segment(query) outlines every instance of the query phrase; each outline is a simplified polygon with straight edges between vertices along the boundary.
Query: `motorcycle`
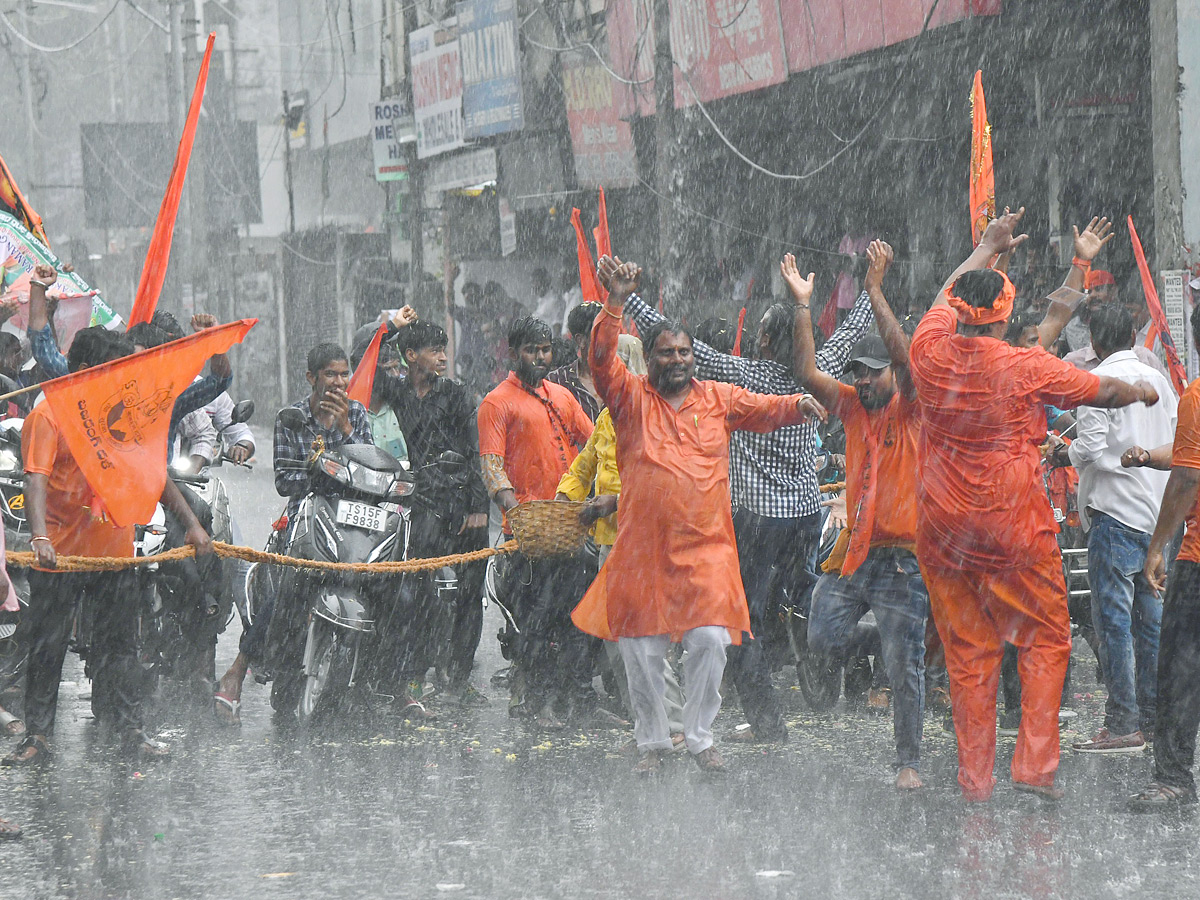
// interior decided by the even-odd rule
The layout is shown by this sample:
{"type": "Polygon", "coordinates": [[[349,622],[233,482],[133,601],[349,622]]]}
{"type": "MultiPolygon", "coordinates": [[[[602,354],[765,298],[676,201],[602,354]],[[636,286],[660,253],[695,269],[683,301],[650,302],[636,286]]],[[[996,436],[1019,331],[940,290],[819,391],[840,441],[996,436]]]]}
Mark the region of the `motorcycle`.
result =
{"type": "MultiPolygon", "coordinates": [[[[295,707],[302,724],[353,705],[355,688],[362,684],[383,695],[408,673],[423,671],[429,647],[435,659],[448,644],[457,584],[452,569],[392,577],[353,572],[323,573],[297,569],[294,578],[274,577],[256,565],[246,578],[251,610],[263,609],[263,590],[300,590],[309,596],[298,694],[277,672],[271,700],[279,712],[295,707]]],[[[326,450],[318,442],[309,461],[289,463],[288,468],[308,474],[310,489],[291,518],[278,521],[270,546],[286,547],[286,556],[343,563],[367,563],[404,560],[410,551],[414,505],[437,509],[441,485],[465,473],[466,463],[460,455],[448,452],[420,471],[426,490],[418,493],[418,479],[401,462],[374,445],[349,444],[326,450]]],[[[278,420],[287,428],[301,432],[306,426],[304,414],[292,408],[281,411],[278,420]]],[[[270,628],[275,631],[282,618],[277,608],[270,628]]]]}
{"type": "MultiPolygon", "coordinates": [[[[30,551],[30,533],[25,514],[24,476],[21,452],[21,431],[24,419],[17,417],[0,420],[0,517],[3,521],[6,548],[10,551],[30,551]]],[[[0,613],[0,691],[13,687],[22,677],[26,653],[17,633],[20,612],[0,613]]],[[[8,570],[21,607],[27,606],[29,598],[28,575],[26,568],[13,567],[8,570]]]]}
{"type": "MultiPolygon", "coordinates": [[[[173,676],[182,680],[194,677],[204,682],[204,690],[197,693],[197,699],[208,699],[216,640],[231,618],[237,583],[236,561],[211,558],[204,560],[189,559],[140,567],[136,571],[146,608],[140,643],[142,664],[157,685],[159,675],[173,676]]],[[[233,542],[228,494],[221,480],[208,467],[195,474],[175,465],[168,472],[200,522],[214,540],[233,542]]],[[[151,522],[135,527],[135,556],[153,556],[184,544],[184,527],[158,504],[151,522]]],[[[254,402],[247,400],[236,404],[228,428],[246,421],[254,414],[254,402]]],[[[220,448],[211,466],[219,466],[226,460],[220,448]]]]}

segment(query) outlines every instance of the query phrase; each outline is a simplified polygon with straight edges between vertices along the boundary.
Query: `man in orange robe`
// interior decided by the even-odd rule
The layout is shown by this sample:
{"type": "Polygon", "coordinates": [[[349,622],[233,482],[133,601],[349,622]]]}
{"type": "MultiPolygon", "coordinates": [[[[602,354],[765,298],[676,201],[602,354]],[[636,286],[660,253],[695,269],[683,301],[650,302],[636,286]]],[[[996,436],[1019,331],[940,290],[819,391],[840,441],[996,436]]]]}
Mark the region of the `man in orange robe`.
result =
{"type": "Polygon", "coordinates": [[[596,387],[609,408],[616,431],[622,478],[617,537],[611,555],[571,617],[579,629],[607,640],[617,640],[626,667],[635,720],[635,737],[642,756],[635,771],[648,774],[658,768],[661,754],[672,749],[664,700],[663,657],[670,642],[684,643],[686,695],[683,718],[687,747],[702,770],[720,772],[725,767],[712,741],[711,726],[721,705],[720,688],[728,646],[751,628],[734,539],[728,479],[729,437],[733,430],[765,431],[806,421],[809,415],[824,416],[824,411],[809,395],[761,396],[727,383],[695,381],[692,338],[681,326],[663,322],[645,333],[648,375],[636,378],[618,361],[616,350],[624,302],[636,287],[640,268],[622,263],[613,277],[605,308],[593,326],[589,362],[596,387]]]}
{"type": "Polygon", "coordinates": [[[1011,235],[1024,210],[994,219],[973,254],[954,272],[916,330],[911,346],[911,370],[922,412],[921,492],[918,510],[917,554],[929,592],[932,612],[946,652],[959,757],[959,781],[965,800],[986,801],[994,788],[997,686],[1004,642],[1018,646],[1023,714],[1011,771],[1015,788],[1056,799],[1062,794],[1054,784],[1059,754],[1058,705],[1071,647],[1066,592],[1050,504],[1038,472],[1039,450],[1047,435],[1043,405],[1116,408],[1136,402],[1156,403],[1158,394],[1146,383],[1132,384],[1079,371],[1040,348],[1015,348],[1003,341],[1016,290],[1006,276],[987,267],[992,259],[1024,240],[1011,235]]]}

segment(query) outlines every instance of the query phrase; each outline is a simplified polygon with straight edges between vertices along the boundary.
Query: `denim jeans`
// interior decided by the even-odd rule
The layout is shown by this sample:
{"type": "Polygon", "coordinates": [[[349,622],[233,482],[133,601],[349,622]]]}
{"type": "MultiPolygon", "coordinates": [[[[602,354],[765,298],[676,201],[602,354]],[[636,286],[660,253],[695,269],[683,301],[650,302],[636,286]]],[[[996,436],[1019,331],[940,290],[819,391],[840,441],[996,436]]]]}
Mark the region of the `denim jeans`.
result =
{"type": "Polygon", "coordinates": [[[892,688],[894,704],[894,734],[897,750],[896,768],[919,768],[921,735],[923,726],[925,631],[929,608],[929,598],[914,554],[901,548],[872,548],[866,559],[850,577],[844,579],[834,572],[822,576],[814,589],[808,631],[809,651],[840,656],[850,647],[858,620],[869,610],[873,611],[878,625],[883,661],[892,688]]]}
{"type": "Polygon", "coordinates": [[[1105,726],[1113,735],[1123,735],[1153,727],[1157,700],[1157,664],[1163,604],[1141,574],[1152,535],[1129,527],[1102,512],[1093,512],[1088,539],[1088,561],[1093,617],[1098,636],[1101,667],[1108,692],[1105,714],[1105,726]]]}

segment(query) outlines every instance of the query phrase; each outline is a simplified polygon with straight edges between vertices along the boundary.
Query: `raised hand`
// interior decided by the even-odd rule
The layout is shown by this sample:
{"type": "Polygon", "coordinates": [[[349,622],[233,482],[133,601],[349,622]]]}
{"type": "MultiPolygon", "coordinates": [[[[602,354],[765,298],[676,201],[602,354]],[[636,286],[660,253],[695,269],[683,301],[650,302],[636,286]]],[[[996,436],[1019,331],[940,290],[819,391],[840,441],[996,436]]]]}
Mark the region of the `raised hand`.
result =
{"type": "Polygon", "coordinates": [[[863,288],[868,292],[881,289],[883,277],[895,257],[892,247],[884,241],[874,239],[867,248],[868,269],[865,278],[863,288]]]}
{"type": "Polygon", "coordinates": [[[1013,233],[1025,214],[1025,208],[1021,207],[1014,213],[1006,206],[1004,214],[990,221],[981,240],[981,246],[986,246],[994,255],[998,255],[1010,252],[1028,239],[1028,234],[1021,234],[1014,237],[1013,233]]]}
{"type": "Polygon", "coordinates": [[[781,275],[793,295],[796,305],[805,307],[809,304],[813,291],[815,273],[810,272],[806,279],[801,277],[793,254],[787,253],[781,262],[781,275]]]}
{"type": "Polygon", "coordinates": [[[191,328],[197,333],[205,329],[217,326],[217,320],[215,316],[210,314],[194,314],[190,321],[191,328]]]}
{"type": "Polygon", "coordinates": [[[418,314],[411,306],[405,305],[392,317],[391,322],[397,329],[409,326],[418,320],[418,314]]]}
{"type": "Polygon", "coordinates": [[[48,285],[54,284],[58,277],[58,273],[54,267],[40,262],[34,269],[34,280],[42,282],[48,285]]]}
{"type": "Polygon", "coordinates": [[[617,269],[622,263],[619,258],[605,255],[599,259],[597,269],[597,277],[600,284],[605,290],[610,290],[611,280],[617,269]]]}
{"type": "Polygon", "coordinates": [[[1112,223],[1105,217],[1093,217],[1082,233],[1076,226],[1072,226],[1074,238],[1074,253],[1076,257],[1090,261],[1096,257],[1102,248],[1114,235],[1112,223]]]}
{"type": "Polygon", "coordinates": [[[642,269],[634,263],[620,263],[609,278],[609,293],[622,302],[630,295],[638,290],[642,269]]]}

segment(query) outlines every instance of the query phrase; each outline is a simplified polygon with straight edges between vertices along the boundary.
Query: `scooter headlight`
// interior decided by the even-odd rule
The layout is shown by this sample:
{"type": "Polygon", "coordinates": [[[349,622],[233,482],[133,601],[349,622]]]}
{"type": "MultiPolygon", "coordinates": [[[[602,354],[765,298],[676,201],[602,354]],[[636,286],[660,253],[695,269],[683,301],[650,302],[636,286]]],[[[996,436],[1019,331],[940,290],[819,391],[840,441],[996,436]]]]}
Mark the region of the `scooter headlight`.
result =
{"type": "Polygon", "coordinates": [[[347,466],[332,458],[328,457],[322,457],[320,464],[322,470],[329,476],[337,481],[345,484],[349,484],[351,479],[351,474],[347,466]]]}

